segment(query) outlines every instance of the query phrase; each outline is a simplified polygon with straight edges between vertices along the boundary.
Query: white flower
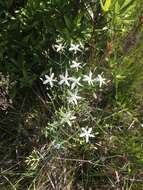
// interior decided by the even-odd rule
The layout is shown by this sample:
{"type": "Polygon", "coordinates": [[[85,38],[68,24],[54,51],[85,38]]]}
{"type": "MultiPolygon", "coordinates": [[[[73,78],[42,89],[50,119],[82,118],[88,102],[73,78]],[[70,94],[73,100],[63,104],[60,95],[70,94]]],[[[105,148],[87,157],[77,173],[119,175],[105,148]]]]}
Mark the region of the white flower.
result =
{"type": "Polygon", "coordinates": [[[92,76],[93,74],[90,70],[89,75],[84,75],[83,78],[84,76],[83,81],[89,82],[88,83],[89,85],[93,85],[93,83],[95,80],[96,79],[92,79],[92,76]]]}
{"type": "Polygon", "coordinates": [[[71,42],[71,45],[69,49],[69,51],[73,51],[75,55],[79,50],[81,53],[81,49],[79,47],[81,46],[78,44],[72,44],[71,42]]]}
{"type": "Polygon", "coordinates": [[[73,104],[77,105],[77,101],[82,99],[84,99],[76,94],[79,92],[75,91],[74,93],[69,91],[68,93],[69,95],[67,98],[69,103],[73,103],[71,104],[75,105],[73,104]]]}
{"type": "Polygon", "coordinates": [[[105,80],[106,82],[106,79],[102,77],[102,74],[98,74],[97,78],[96,76],[96,81],[99,82],[99,86],[101,89],[102,85],[106,84],[105,80]]]}
{"type": "Polygon", "coordinates": [[[60,79],[61,79],[59,83],[60,85],[64,84],[68,86],[70,86],[70,85],[69,81],[72,79],[68,76],[68,71],[66,69],[65,75],[60,75],[60,79]]]}
{"type": "Polygon", "coordinates": [[[54,46],[55,47],[57,52],[60,52],[64,50],[64,48],[63,43],[62,45],[61,43],[54,46]]]}
{"type": "Polygon", "coordinates": [[[45,78],[47,79],[43,80],[43,84],[48,84],[48,82],[51,87],[53,87],[55,85],[52,83],[57,81],[58,80],[54,79],[54,73],[52,73],[48,76],[49,75],[45,75],[45,78]]]}
{"type": "Polygon", "coordinates": [[[72,126],[72,121],[73,123],[76,118],[76,115],[75,117],[71,111],[68,112],[64,113],[65,112],[60,112],[61,118],[61,124],[67,123],[69,126],[72,126]]]}
{"type": "Polygon", "coordinates": [[[73,64],[69,67],[74,68],[78,71],[79,68],[83,68],[82,67],[80,62],[77,62],[73,60],[72,63],[73,64]]]}
{"type": "Polygon", "coordinates": [[[55,148],[59,150],[61,148],[61,144],[56,142],[56,140],[55,140],[51,142],[51,145],[55,148]]]}
{"type": "Polygon", "coordinates": [[[70,81],[71,79],[72,82],[71,87],[72,91],[76,86],[82,86],[79,81],[81,80],[81,77],[75,78],[76,77],[71,77],[70,81]]]}
{"type": "Polygon", "coordinates": [[[91,135],[92,128],[82,128],[82,132],[83,131],[80,135],[80,137],[85,137],[86,143],[90,142],[89,141],[90,136],[91,137],[95,137],[92,133],[91,135]]]}

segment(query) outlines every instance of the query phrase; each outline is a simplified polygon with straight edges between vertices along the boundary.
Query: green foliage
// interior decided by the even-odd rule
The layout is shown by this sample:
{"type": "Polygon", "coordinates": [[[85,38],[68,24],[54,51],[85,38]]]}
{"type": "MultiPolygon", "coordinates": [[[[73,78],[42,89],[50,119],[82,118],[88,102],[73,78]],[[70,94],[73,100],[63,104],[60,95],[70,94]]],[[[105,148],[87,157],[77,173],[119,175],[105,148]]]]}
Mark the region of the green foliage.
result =
{"type": "Polygon", "coordinates": [[[14,8],[14,1],[9,1],[5,3],[1,1],[2,10],[0,20],[1,18],[0,47],[0,67],[5,73],[9,73],[12,80],[16,80],[20,85],[20,87],[31,86],[35,80],[39,77],[44,70],[49,69],[49,66],[54,62],[53,58],[58,56],[53,50],[52,45],[56,43],[59,35],[67,41],[83,39],[85,38],[86,34],[88,34],[90,29],[91,28],[89,24],[90,22],[84,13],[85,11],[82,4],[78,5],[78,2],[70,1],[67,4],[67,1],[50,1],[46,2],[38,0],[34,1],[27,1],[24,5],[14,8]]]}
{"type": "Polygon", "coordinates": [[[142,11],[140,0],[108,0],[102,1],[76,0],[20,0],[10,0],[4,1],[0,0],[0,71],[0,110],[1,106],[1,100],[13,95],[13,102],[1,111],[0,122],[1,139],[0,143],[1,153],[0,158],[2,162],[0,180],[0,188],[19,190],[67,189],[71,190],[90,189],[116,189],[137,190],[142,189],[142,166],[143,162],[142,143],[143,118],[142,107],[143,93],[142,86],[143,73],[141,69],[143,62],[142,52],[143,46],[142,23],[141,19],[142,11]]]}
{"type": "Polygon", "coordinates": [[[109,9],[111,5],[111,0],[106,0],[104,4],[104,6],[102,0],[100,0],[101,8],[102,6],[103,11],[107,12],[109,9]]]}

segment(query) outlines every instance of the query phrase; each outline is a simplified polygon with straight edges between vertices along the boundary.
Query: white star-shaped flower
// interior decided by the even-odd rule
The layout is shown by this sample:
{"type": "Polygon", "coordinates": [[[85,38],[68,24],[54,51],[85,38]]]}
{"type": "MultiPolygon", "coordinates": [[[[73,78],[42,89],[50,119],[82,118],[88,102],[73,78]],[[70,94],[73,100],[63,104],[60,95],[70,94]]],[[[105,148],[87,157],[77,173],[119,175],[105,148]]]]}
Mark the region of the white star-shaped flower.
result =
{"type": "Polygon", "coordinates": [[[71,128],[72,124],[76,118],[76,115],[75,117],[71,111],[65,113],[63,112],[60,113],[61,117],[61,124],[67,123],[71,128]]]}
{"type": "Polygon", "coordinates": [[[54,73],[49,74],[51,75],[45,75],[45,78],[47,79],[43,80],[43,84],[47,84],[50,83],[48,84],[52,87],[51,88],[54,86],[54,82],[58,81],[55,79],[54,78],[54,73]]]}
{"type": "Polygon", "coordinates": [[[65,75],[60,75],[60,79],[61,79],[59,83],[61,85],[66,84],[64,85],[70,86],[70,83],[69,82],[71,79],[68,74],[68,71],[66,69],[65,75]]]}
{"type": "Polygon", "coordinates": [[[72,44],[71,42],[71,45],[69,49],[69,51],[73,51],[75,55],[79,50],[81,53],[80,45],[78,44],[72,44]]]}
{"type": "Polygon", "coordinates": [[[89,141],[90,136],[91,137],[95,137],[92,133],[91,135],[92,129],[93,128],[82,128],[82,132],[83,131],[80,135],[80,137],[84,137],[86,141],[87,144],[89,141]]]}
{"type": "Polygon", "coordinates": [[[93,82],[96,80],[92,78],[93,73],[92,73],[90,70],[89,75],[84,75],[83,78],[84,76],[83,81],[88,82],[88,84],[93,86],[93,82]]]}
{"type": "Polygon", "coordinates": [[[72,92],[70,91],[68,92],[69,96],[67,98],[68,102],[74,105],[77,105],[78,102],[76,101],[83,99],[82,97],[78,96],[77,92],[78,94],[78,91],[72,92]]]}
{"type": "Polygon", "coordinates": [[[79,86],[83,86],[80,84],[81,77],[75,78],[76,77],[71,77],[72,85],[71,83],[71,87],[72,91],[75,87],[79,86]]]}
{"type": "Polygon", "coordinates": [[[83,63],[78,62],[73,60],[72,63],[73,64],[69,67],[74,68],[78,71],[79,68],[82,68],[81,64],[83,63]]]}
{"type": "Polygon", "coordinates": [[[61,44],[57,44],[53,46],[55,47],[57,52],[62,52],[64,49],[65,48],[63,44],[59,43],[61,44]]]}
{"type": "Polygon", "coordinates": [[[96,78],[96,80],[99,84],[100,89],[102,86],[102,85],[106,84],[105,80],[106,82],[106,79],[102,77],[102,74],[98,74],[96,78]]]}

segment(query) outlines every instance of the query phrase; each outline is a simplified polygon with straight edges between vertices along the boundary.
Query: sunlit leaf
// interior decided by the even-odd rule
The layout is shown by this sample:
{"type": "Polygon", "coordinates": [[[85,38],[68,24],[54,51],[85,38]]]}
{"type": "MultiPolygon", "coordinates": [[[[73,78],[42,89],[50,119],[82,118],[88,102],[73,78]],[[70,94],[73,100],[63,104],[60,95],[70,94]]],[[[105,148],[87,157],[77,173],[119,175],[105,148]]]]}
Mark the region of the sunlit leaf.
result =
{"type": "Polygon", "coordinates": [[[108,11],[111,5],[111,0],[106,0],[104,4],[103,4],[102,0],[100,0],[100,4],[103,11],[106,12],[108,11]]]}

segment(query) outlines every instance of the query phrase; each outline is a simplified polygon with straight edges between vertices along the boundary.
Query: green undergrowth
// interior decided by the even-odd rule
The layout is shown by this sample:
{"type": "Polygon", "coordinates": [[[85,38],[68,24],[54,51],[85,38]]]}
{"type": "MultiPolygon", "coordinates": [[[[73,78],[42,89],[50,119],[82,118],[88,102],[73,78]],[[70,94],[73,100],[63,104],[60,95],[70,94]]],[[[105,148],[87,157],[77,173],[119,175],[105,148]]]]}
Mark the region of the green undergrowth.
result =
{"type": "Polygon", "coordinates": [[[32,1],[28,0],[19,2],[15,1],[0,2],[0,18],[1,22],[0,39],[0,81],[0,190],[99,190],[139,190],[143,189],[143,109],[143,93],[142,88],[143,82],[143,58],[142,9],[140,0],[136,1],[131,0],[121,1],[117,0],[109,1],[71,1],[62,0],[46,1],[36,0],[32,1]]]}

